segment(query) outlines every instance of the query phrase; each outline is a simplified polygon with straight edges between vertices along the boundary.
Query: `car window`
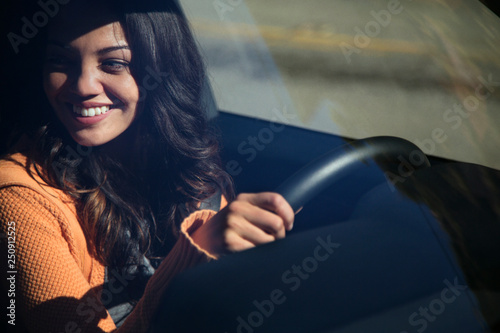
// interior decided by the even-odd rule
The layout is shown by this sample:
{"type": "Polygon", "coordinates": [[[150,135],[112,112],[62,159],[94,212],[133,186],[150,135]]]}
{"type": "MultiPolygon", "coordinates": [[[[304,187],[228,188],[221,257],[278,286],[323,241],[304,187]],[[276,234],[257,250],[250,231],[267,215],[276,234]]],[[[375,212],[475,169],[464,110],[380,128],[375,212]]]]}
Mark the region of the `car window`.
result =
{"type": "Polygon", "coordinates": [[[500,169],[500,159],[497,148],[500,144],[500,115],[497,111],[500,101],[500,19],[479,1],[453,0],[427,1],[379,0],[366,1],[228,0],[207,1],[181,0],[181,4],[191,21],[207,62],[213,91],[219,110],[275,121],[350,138],[387,135],[405,138],[415,143],[428,154],[447,159],[475,163],[500,169]]]}

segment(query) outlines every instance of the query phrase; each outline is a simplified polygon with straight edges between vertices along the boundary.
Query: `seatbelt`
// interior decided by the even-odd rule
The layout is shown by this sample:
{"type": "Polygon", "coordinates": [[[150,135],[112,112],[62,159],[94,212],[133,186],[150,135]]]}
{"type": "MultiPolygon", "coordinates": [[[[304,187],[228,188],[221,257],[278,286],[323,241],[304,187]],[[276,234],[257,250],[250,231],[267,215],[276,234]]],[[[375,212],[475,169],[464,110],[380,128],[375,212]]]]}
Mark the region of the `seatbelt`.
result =
{"type": "Polygon", "coordinates": [[[215,194],[201,202],[199,209],[201,210],[205,209],[212,210],[217,212],[220,210],[221,202],[221,192],[222,191],[218,190],[215,194]]]}

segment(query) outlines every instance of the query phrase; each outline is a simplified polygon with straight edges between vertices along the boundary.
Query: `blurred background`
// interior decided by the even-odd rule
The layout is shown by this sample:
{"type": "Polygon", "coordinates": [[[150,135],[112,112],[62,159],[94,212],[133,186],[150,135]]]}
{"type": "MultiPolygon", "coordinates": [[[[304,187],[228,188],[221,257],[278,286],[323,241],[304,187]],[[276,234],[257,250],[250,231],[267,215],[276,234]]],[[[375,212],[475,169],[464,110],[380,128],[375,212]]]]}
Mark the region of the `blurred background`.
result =
{"type": "Polygon", "coordinates": [[[441,158],[476,163],[500,169],[500,112],[500,19],[493,11],[477,0],[375,0],[369,1],[319,0],[304,1],[296,0],[220,0],[201,2],[193,0],[180,0],[194,28],[207,61],[213,90],[219,110],[284,123],[350,138],[360,138],[379,135],[390,135],[405,138],[415,143],[427,153],[441,158]]]}

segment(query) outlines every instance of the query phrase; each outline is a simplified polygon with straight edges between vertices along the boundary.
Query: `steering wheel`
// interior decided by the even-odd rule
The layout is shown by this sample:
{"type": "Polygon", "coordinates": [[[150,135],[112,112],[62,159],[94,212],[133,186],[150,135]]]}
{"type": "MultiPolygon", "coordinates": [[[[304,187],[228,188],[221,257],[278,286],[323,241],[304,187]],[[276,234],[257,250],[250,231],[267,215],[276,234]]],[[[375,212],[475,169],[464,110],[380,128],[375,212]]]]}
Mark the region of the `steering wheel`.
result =
{"type": "Polygon", "coordinates": [[[369,160],[373,160],[383,167],[384,172],[390,171],[401,177],[406,177],[415,170],[429,167],[430,164],[425,154],[415,145],[409,141],[400,138],[387,136],[379,136],[354,141],[331,151],[311,162],[297,172],[276,188],[275,192],[280,193],[296,211],[321,192],[348,174],[361,169],[369,160]],[[403,169],[409,166],[409,170],[403,169]]]}

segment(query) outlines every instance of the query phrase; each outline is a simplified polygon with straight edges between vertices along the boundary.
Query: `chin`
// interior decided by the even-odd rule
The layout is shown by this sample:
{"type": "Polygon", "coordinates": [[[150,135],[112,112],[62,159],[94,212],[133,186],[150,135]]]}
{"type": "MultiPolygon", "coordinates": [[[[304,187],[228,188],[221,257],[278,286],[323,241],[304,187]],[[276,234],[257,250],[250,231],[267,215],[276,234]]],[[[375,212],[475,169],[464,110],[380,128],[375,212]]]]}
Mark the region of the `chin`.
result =
{"type": "Polygon", "coordinates": [[[71,135],[73,139],[78,145],[88,147],[95,147],[103,145],[111,141],[112,139],[113,138],[109,138],[101,137],[97,135],[92,136],[84,135],[86,136],[75,135],[71,135]]]}

